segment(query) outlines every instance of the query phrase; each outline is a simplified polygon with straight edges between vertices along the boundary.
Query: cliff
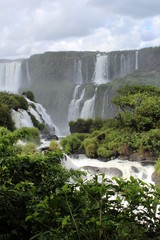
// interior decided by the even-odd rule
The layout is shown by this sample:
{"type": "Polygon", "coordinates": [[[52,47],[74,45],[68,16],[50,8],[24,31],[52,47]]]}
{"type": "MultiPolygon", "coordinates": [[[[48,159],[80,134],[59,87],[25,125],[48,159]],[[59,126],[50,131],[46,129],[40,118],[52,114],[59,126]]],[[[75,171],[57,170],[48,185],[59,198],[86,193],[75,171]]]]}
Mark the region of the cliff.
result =
{"type": "Polygon", "coordinates": [[[99,116],[103,118],[110,118],[115,116],[116,110],[111,103],[112,98],[118,89],[127,83],[150,84],[160,87],[160,47],[137,50],[125,51],[118,51],[106,53],[102,52],[76,52],[72,51],[68,52],[48,52],[31,56],[29,59],[11,61],[3,60],[0,61],[0,90],[19,92],[26,90],[32,90],[35,96],[35,99],[43,105],[51,116],[53,121],[62,131],[65,135],[67,131],[68,120],[75,120],[79,117],[87,118],[99,116]]]}

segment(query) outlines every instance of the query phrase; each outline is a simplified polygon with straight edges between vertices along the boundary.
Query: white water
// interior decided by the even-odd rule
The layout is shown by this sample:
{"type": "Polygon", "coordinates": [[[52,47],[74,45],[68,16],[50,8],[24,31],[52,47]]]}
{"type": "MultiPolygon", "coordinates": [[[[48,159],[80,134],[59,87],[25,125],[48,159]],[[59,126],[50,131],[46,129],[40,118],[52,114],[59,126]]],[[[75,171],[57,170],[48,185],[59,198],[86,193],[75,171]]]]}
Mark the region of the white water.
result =
{"type": "Polygon", "coordinates": [[[33,124],[31,118],[26,110],[20,109],[18,111],[12,110],[12,118],[15,124],[16,129],[17,128],[26,127],[33,127],[33,124]]]}
{"type": "Polygon", "coordinates": [[[100,85],[98,84],[103,84],[109,82],[108,69],[108,55],[99,55],[99,53],[96,57],[95,73],[95,75],[93,81],[95,84],[100,85]]]}
{"type": "Polygon", "coordinates": [[[138,49],[135,53],[135,70],[138,70],[138,49]]]}
{"type": "Polygon", "coordinates": [[[84,119],[93,118],[95,117],[94,106],[95,108],[95,101],[97,89],[96,87],[95,92],[95,93],[93,97],[87,100],[86,100],[84,104],[81,112],[80,117],[84,119]]]}
{"type": "Polygon", "coordinates": [[[28,61],[26,61],[26,66],[27,74],[28,84],[32,83],[31,82],[31,78],[29,70],[28,61]]]}
{"type": "Polygon", "coordinates": [[[0,91],[4,91],[17,93],[20,87],[21,83],[20,79],[21,75],[21,62],[19,61],[11,61],[13,62],[0,63],[0,91]]]}
{"type": "Polygon", "coordinates": [[[107,88],[104,94],[102,104],[102,114],[101,115],[102,119],[104,119],[106,110],[109,104],[108,88],[107,88]]]}
{"type": "Polygon", "coordinates": [[[88,158],[84,155],[79,155],[79,159],[72,158],[68,156],[67,155],[65,160],[63,160],[62,165],[66,167],[68,169],[74,169],[87,170],[90,174],[105,173],[106,177],[111,178],[115,176],[117,176],[118,177],[120,172],[122,173],[122,177],[126,179],[129,179],[131,175],[132,176],[136,178],[138,178],[144,181],[149,183],[153,183],[151,178],[152,174],[154,171],[154,166],[150,165],[146,166],[142,166],[140,162],[135,162],[124,160],[114,159],[116,160],[111,160],[107,162],[102,162],[95,159],[92,159],[88,158]]]}
{"type": "Polygon", "coordinates": [[[54,129],[53,128],[55,129],[55,133],[59,136],[61,135],[60,131],[57,126],[53,123],[50,117],[46,111],[46,110],[41,104],[37,103],[36,103],[32,101],[27,98],[25,99],[27,100],[29,104],[33,104],[35,106],[36,110],[36,112],[33,108],[32,111],[31,109],[29,106],[29,112],[31,110],[31,111],[31,115],[32,113],[36,119],[40,122],[44,122],[50,129],[54,129]],[[41,119],[40,121],[38,120],[41,119]]]}
{"type": "Polygon", "coordinates": [[[81,60],[74,60],[74,82],[77,84],[82,84],[83,82],[82,72],[81,67],[81,60]]]}
{"type": "Polygon", "coordinates": [[[72,99],[69,106],[68,113],[68,121],[73,120],[74,122],[77,118],[78,113],[77,113],[76,109],[78,110],[76,106],[76,100],[78,92],[80,85],[77,85],[75,88],[72,99]]]}
{"type": "Polygon", "coordinates": [[[80,117],[80,104],[84,97],[85,93],[85,89],[83,89],[78,99],[78,96],[77,96],[80,85],[77,85],[75,88],[72,101],[71,102],[69,106],[68,115],[68,121],[72,120],[75,121],[80,117]]]}

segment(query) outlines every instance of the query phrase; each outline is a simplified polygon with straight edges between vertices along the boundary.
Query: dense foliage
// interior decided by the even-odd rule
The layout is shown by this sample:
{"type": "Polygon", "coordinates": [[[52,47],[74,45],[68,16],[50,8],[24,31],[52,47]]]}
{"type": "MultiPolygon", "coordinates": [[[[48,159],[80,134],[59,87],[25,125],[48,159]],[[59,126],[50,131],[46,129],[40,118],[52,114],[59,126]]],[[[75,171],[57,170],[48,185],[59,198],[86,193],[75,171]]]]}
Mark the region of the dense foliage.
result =
{"type": "MultiPolygon", "coordinates": [[[[13,120],[12,117],[12,109],[16,111],[18,111],[18,109],[23,109],[27,111],[29,106],[27,100],[22,96],[17,94],[13,94],[4,92],[1,92],[0,95],[0,126],[6,127],[7,128],[12,131],[15,129],[15,125],[13,120]]],[[[41,131],[47,131],[49,130],[45,129],[45,124],[40,122],[36,119],[34,115],[32,115],[28,110],[28,114],[30,115],[33,125],[41,131]]],[[[27,91],[22,93],[24,94],[22,95],[26,95],[30,100],[34,101],[34,96],[32,92],[31,91],[27,91]]],[[[36,110],[34,104],[31,103],[30,106],[36,110]]]]}
{"type": "Polygon", "coordinates": [[[120,178],[116,178],[111,181],[101,175],[101,182],[96,175],[91,181],[83,179],[80,172],[74,171],[69,172],[63,168],[60,162],[63,156],[62,152],[55,141],[51,142],[50,149],[43,154],[38,151],[33,143],[29,143],[25,146],[17,144],[19,138],[28,138],[31,134],[31,130],[24,129],[11,132],[4,128],[0,128],[0,217],[0,239],[11,240],[30,240],[36,239],[49,240],[53,239],[60,240],[64,239],[69,240],[82,239],[115,240],[125,240],[158,239],[160,232],[159,211],[158,207],[160,203],[160,191],[152,185],[148,185],[139,180],[131,178],[127,181],[120,178]]]}
{"type": "Polygon", "coordinates": [[[115,119],[107,120],[96,119],[96,120],[89,119],[87,120],[79,119],[75,122],[69,122],[71,132],[78,132],[79,135],[72,134],[65,139],[61,141],[62,145],[67,153],[85,152],[90,157],[97,157],[107,159],[121,155],[128,158],[132,155],[134,159],[138,158],[143,159],[150,158],[155,159],[159,156],[160,152],[160,89],[152,86],[129,86],[127,85],[118,92],[117,96],[113,99],[113,103],[117,106],[117,115],[115,119]],[[84,138],[79,137],[81,133],[87,133],[84,138]]]}

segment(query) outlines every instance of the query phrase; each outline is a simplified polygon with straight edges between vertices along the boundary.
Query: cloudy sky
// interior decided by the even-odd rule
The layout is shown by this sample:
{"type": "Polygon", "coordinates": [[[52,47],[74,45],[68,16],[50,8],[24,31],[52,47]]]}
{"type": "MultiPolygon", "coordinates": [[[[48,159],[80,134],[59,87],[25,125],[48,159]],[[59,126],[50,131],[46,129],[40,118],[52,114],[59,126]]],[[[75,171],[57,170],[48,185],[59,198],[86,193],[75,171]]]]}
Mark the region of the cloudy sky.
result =
{"type": "Polygon", "coordinates": [[[144,47],[160,45],[160,0],[0,0],[1,11],[0,12],[0,58],[12,58],[27,57],[36,53],[42,53],[46,51],[57,51],[70,50],[83,51],[87,50],[92,51],[107,51],[133,49],[139,49],[144,47]]]}

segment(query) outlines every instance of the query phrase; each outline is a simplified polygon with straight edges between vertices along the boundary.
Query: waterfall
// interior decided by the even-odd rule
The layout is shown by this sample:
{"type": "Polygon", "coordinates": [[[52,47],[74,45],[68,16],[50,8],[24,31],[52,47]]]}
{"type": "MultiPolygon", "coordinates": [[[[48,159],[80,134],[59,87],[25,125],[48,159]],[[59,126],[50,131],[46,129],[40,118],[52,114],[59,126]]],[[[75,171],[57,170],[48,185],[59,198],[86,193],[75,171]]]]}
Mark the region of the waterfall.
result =
{"type": "Polygon", "coordinates": [[[32,101],[27,98],[26,99],[29,104],[29,110],[28,110],[36,119],[38,121],[41,123],[45,123],[45,125],[49,127],[51,130],[55,129],[55,133],[59,136],[61,135],[60,131],[57,126],[53,123],[50,117],[46,111],[46,110],[41,104],[37,103],[36,103],[32,101]],[[35,107],[35,109],[31,106],[34,105],[35,107]]]}
{"type": "Polygon", "coordinates": [[[81,67],[81,60],[74,60],[74,82],[77,84],[82,84],[83,82],[82,72],[81,67]]]}
{"type": "Polygon", "coordinates": [[[120,77],[124,77],[126,74],[126,60],[124,54],[121,54],[120,59],[120,77]]]}
{"type": "Polygon", "coordinates": [[[77,114],[76,109],[76,100],[78,92],[80,85],[77,85],[75,88],[72,99],[69,106],[68,113],[68,121],[73,120],[75,121],[76,119],[77,114]]]}
{"type": "Polygon", "coordinates": [[[87,100],[86,100],[84,104],[81,112],[80,117],[84,119],[93,118],[95,117],[95,110],[94,112],[95,108],[94,110],[95,105],[95,101],[97,89],[96,87],[95,92],[95,93],[93,97],[87,100]]]}
{"type": "Polygon", "coordinates": [[[101,118],[104,119],[105,117],[105,112],[107,111],[105,111],[109,105],[109,99],[108,92],[108,88],[107,88],[104,94],[102,104],[102,111],[101,118]]]}
{"type": "Polygon", "coordinates": [[[80,85],[77,85],[75,88],[72,101],[71,102],[69,106],[68,115],[68,121],[72,120],[75,121],[80,117],[80,104],[84,97],[85,93],[85,89],[83,89],[78,99],[78,95],[77,97],[78,93],[78,92],[80,85]]]}
{"type": "Polygon", "coordinates": [[[26,65],[27,75],[28,84],[30,85],[31,81],[30,73],[29,70],[28,61],[26,61],[26,65]]]}
{"type": "Polygon", "coordinates": [[[135,70],[138,70],[138,49],[135,53],[135,70]]]}
{"type": "Polygon", "coordinates": [[[5,91],[17,93],[19,89],[21,84],[20,80],[21,74],[21,62],[19,61],[14,61],[10,62],[0,63],[0,91],[5,91]]]}
{"type": "Polygon", "coordinates": [[[94,77],[93,82],[98,85],[101,84],[103,84],[109,82],[109,78],[108,69],[109,66],[108,55],[102,55],[98,54],[96,57],[95,73],[94,77]]]}
{"type": "Polygon", "coordinates": [[[18,111],[12,110],[12,118],[15,124],[16,129],[17,128],[26,127],[33,127],[33,124],[31,118],[26,110],[20,109],[18,111]]]}

